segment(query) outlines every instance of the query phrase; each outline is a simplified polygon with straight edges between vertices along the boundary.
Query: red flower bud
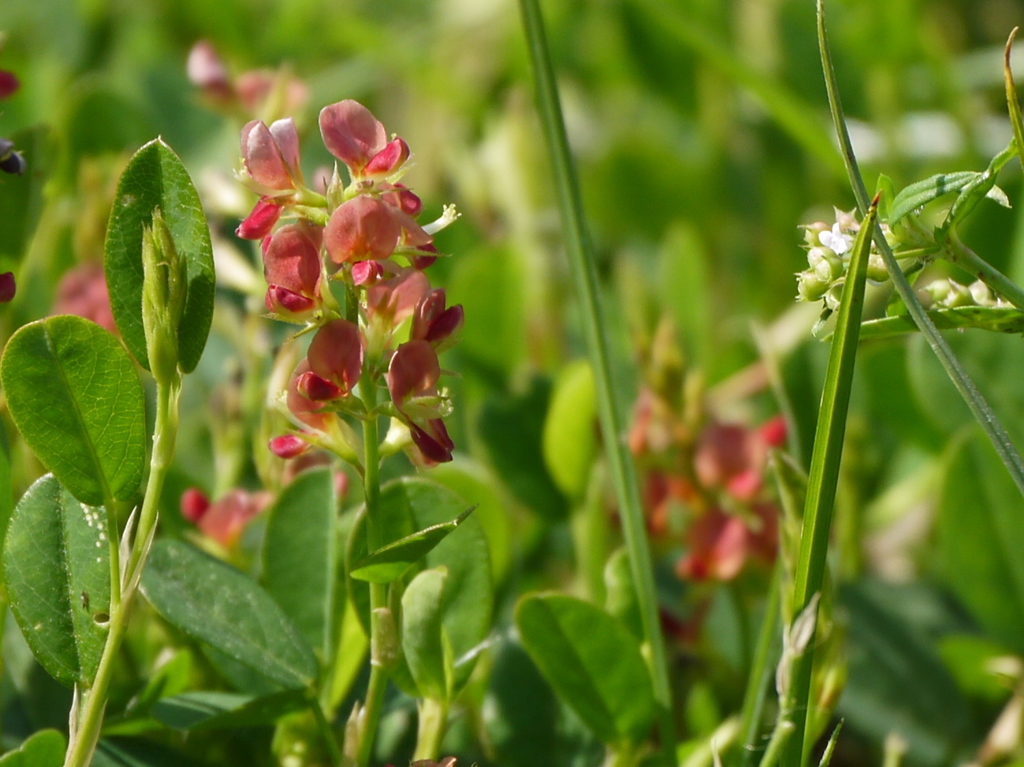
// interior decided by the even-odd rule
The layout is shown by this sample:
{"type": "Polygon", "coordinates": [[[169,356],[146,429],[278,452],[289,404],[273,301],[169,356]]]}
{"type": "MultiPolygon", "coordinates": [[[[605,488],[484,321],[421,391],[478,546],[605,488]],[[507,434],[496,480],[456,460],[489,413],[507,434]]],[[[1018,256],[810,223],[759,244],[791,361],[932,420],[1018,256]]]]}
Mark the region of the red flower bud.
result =
{"type": "Polygon", "coordinates": [[[269,448],[274,454],[283,459],[291,459],[303,454],[310,449],[310,445],[299,437],[291,434],[286,434],[271,439],[269,443],[269,448]]]}
{"type": "Polygon", "coordinates": [[[194,44],[189,53],[186,66],[188,79],[195,85],[203,89],[207,95],[217,101],[229,101],[233,96],[233,87],[226,67],[211,43],[206,40],[200,40],[194,44]]]}
{"type": "Polygon", "coordinates": [[[408,159],[410,155],[410,149],[404,140],[396,137],[370,159],[363,171],[363,177],[386,177],[401,167],[408,159]]]}
{"type": "Polygon", "coordinates": [[[7,98],[17,91],[20,86],[18,78],[11,72],[4,70],[0,70],[0,99],[7,98]]]}
{"type": "Polygon", "coordinates": [[[14,298],[16,291],[16,283],[14,275],[11,271],[0,274],[0,303],[8,303],[14,298]]]}
{"type": "Polygon", "coordinates": [[[289,191],[301,183],[301,173],[299,169],[299,159],[298,136],[293,120],[288,118],[274,122],[270,127],[261,121],[251,121],[244,126],[241,133],[241,147],[244,166],[249,175],[259,186],[268,190],[289,191]]]}
{"type": "Polygon", "coordinates": [[[436,289],[422,299],[414,311],[411,338],[425,340],[437,349],[450,347],[455,341],[464,323],[464,314],[461,304],[445,309],[446,297],[444,289],[436,289]]]}
{"type": "Polygon", "coordinates": [[[207,496],[197,488],[189,488],[182,495],[180,501],[180,505],[182,516],[191,523],[197,524],[201,518],[205,515],[210,506],[210,502],[207,496]]]}
{"type": "Polygon", "coordinates": [[[345,394],[341,388],[311,371],[307,371],[296,378],[296,388],[305,397],[313,402],[324,402],[339,398],[345,394]]]}
{"type": "Polygon", "coordinates": [[[281,206],[277,204],[270,197],[262,197],[257,203],[250,214],[241,223],[236,229],[236,235],[242,239],[259,240],[269,235],[281,215],[281,206]]]}
{"type": "Polygon", "coordinates": [[[372,260],[366,260],[357,262],[353,264],[351,272],[353,284],[360,286],[373,285],[377,283],[383,275],[384,270],[380,262],[372,260]]]}

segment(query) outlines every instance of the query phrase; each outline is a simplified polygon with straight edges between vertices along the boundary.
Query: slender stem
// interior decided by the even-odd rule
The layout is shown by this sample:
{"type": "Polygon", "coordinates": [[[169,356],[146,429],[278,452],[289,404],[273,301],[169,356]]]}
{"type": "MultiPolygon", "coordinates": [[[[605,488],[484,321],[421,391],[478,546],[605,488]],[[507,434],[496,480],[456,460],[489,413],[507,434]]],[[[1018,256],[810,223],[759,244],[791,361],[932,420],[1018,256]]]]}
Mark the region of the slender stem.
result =
{"type": "Polygon", "coordinates": [[[425,698],[418,701],[418,728],[417,741],[413,761],[424,760],[435,760],[439,759],[441,744],[445,733],[448,710],[447,701],[430,698],[425,698]]]}
{"type": "Polygon", "coordinates": [[[342,762],[342,754],[336,737],[334,731],[326,717],[319,699],[311,695],[310,703],[316,722],[328,751],[332,767],[338,767],[342,762]]]}
{"type": "Polygon", "coordinates": [[[583,215],[581,197],[568,143],[538,0],[519,0],[533,68],[539,109],[556,185],[567,251],[584,319],[583,325],[596,382],[599,415],[637,592],[646,641],[650,651],[650,663],[658,717],[661,753],[666,763],[674,762],[675,730],[671,689],[645,521],[632,461],[624,436],[624,421],[616,401],[596,268],[583,215]]]}
{"type": "Polygon", "coordinates": [[[985,261],[966,245],[953,233],[946,245],[946,251],[950,261],[973,276],[981,280],[992,289],[1019,309],[1024,309],[1024,290],[998,270],[985,261]]]}
{"type": "Polygon", "coordinates": [[[147,558],[152,534],[158,519],[158,506],[165,478],[172,461],[178,424],[178,404],[181,382],[180,376],[175,375],[171,381],[157,382],[156,397],[157,409],[149,476],[137,527],[123,578],[118,574],[116,578],[121,590],[121,601],[115,606],[112,601],[108,635],[92,687],[81,691],[81,707],[76,725],[71,728],[75,735],[69,744],[64,767],[86,767],[91,761],[99,735],[116,657],[127,628],[139,576],[147,558]]]}
{"type": "MultiPolygon", "coordinates": [[[[374,551],[383,545],[382,521],[380,517],[379,436],[377,415],[371,415],[363,424],[364,460],[363,474],[366,534],[368,552],[374,551]]],[[[371,620],[371,672],[359,732],[358,763],[360,767],[367,767],[371,756],[388,677],[388,673],[384,660],[376,656],[380,638],[373,635],[377,633],[378,621],[371,620]]],[[[367,372],[360,383],[360,395],[368,412],[373,413],[377,403],[377,384],[367,372]]],[[[377,610],[387,607],[387,585],[370,583],[371,616],[377,610]]]]}
{"type": "Polygon", "coordinates": [[[763,713],[773,669],[779,655],[778,630],[780,611],[780,597],[783,565],[780,558],[774,566],[763,617],[755,651],[754,659],[749,677],[741,714],[741,729],[744,747],[743,767],[752,767],[759,749],[758,741],[763,713]]]}

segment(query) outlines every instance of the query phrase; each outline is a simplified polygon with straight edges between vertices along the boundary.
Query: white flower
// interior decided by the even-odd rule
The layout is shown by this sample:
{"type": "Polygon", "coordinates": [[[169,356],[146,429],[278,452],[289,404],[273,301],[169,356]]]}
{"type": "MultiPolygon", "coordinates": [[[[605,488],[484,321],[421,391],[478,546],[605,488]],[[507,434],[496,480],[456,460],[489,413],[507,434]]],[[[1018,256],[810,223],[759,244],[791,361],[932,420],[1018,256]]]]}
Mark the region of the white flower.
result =
{"type": "Polygon", "coordinates": [[[852,236],[843,232],[838,222],[833,225],[831,231],[824,231],[819,233],[818,238],[821,245],[831,249],[838,255],[846,253],[852,246],[853,240],[852,236]]]}

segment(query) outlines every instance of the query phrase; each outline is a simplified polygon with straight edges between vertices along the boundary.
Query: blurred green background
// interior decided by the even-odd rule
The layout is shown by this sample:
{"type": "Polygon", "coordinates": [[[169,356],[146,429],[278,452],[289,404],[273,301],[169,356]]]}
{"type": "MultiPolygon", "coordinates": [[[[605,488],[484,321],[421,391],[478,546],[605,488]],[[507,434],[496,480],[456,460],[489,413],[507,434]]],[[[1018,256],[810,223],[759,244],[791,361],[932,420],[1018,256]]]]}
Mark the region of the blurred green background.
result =
{"type": "MultiPolygon", "coordinates": [[[[308,86],[308,99],[294,116],[302,128],[307,175],[329,159],[315,132],[318,109],[346,97],[360,100],[413,147],[416,165],[404,180],[426,201],[426,221],[454,202],[463,217],[437,238],[447,257],[433,267],[434,277],[467,312],[464,339],[444,360],[457,373],[452,431],[461,450],[500,482],[495,487],[522,515],[504,558],[519,563],[506,592],[558,581],[566,566],[529,557],[558,554],[566,545],[536,532],[536,521],[564,516],[568,502],[554,487],[539,453],[539,433],[553,376],[583,354],[518,13],[513,0],[288,0],[6,0],[0,10],[0,67],[18,74],[22,89],[0,104],[0,135],[17,138],[31,169],[22,183],[30,201],[27,212],[0,221],[0,267],[18,271],[19,297],[2,318],[4,332],[49,313],[57,280],[71,265],[99,258],[115,158],[160,135],[179,153],[204,197],[221,242],[254,257],[230,235],[249,204],[234,182],[241,117],[219,115],[185,76],[188,51],[198,39],[210,40],[233,73],[284,66],[308,86]]],[[[809,337],[815,309],[794,306],[794,272],[806,266],[798,226],[854,206],[831,132],[818,56],[812,0],[562,0],[544,3],[565,111],[602,272],[625,404],[636,395],[638,358],[662,315],[676,320],[687,365],[700,372],[723,415],[758,422],[780,408],[757,373],[756,325],[779,364],[798,427],[793,444],[807,457],[827,347],[809,337]]],[[[849,584],[850,687],[840,709],[875,754],[893,721],[902,723],[914,764],[944,764],[976,747],[1008,693],[979,683],[978,649],[943,642],[949,635],[980,637],[998,652],[1024,653],[1024,581],[1015,560],[1024,546],[1019,500],[969,426],[969,416],[919,338],[864,344],[855,390],[840,511],[840,572],[849,584]]],[[[884,171],[899,188],[934,172],[980,168],[1011,139],[1002,83],[1002,45],[1024,15],[1020,0],[830,0],[828,26],[846,114],[868,184],[884,171]]],[[[1024,384],[1021,341],[972,331],[954,340],[1014,437],[1024,438],[1024,384]]],[[[215,482],[204,421],[210,393],[228,377],[238,341],[219,328],[187,396],[193,409],[177,487],[215,482]]],[[[962,232],[975,251],[1017,279],[1024,277],[1024,235],[1017,212],[986,203],[962,232]]],[[[1020,198],[1020,167],[1013,163],[999,180],[1013,202],[1020,198]]],[[[737,685],[724,684],[719,704],[734,705],[737,685]]]]}

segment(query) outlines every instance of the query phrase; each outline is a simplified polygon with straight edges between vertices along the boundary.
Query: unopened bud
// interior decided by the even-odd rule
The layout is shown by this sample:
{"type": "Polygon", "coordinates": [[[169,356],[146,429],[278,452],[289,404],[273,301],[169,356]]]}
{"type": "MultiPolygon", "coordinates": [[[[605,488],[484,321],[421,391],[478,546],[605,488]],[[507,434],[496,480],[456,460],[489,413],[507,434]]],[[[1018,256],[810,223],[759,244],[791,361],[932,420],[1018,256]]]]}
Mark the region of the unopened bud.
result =
{"type": "Polygon", "coordinates": [[[997,298],[991,289],[983,282],[979,280],[971,284],[968,289],[975,302],[979,305],[984,306],[995,306],[997,302],[997,298]]]}
{"type": "Polygon", "coordinates": [[[888,278],[888,272],[885,263],[880,254],[870,252],[867,267],[867,279],[880,283],[885,282],[888,278]]]}
{"type": "Polygon", "coordinates": [[[178,333],[185,305],[187,286],[187,265],[177,252],[173,238],[158,207],[153,211],[152,226],[144,228],[142,250],[143,274],[142,316],[151,373],[159,380],[167,380],[175,375],[178,363],[178,333]]]}
{"type": "Polygon", "coordinates": [[[823,221],[817,221],[804,227],[804,239],[806,244],[812,247],[820,245],[818,236],[821,232],[830,230],[830,226],[823,221]]]}
{"type": "Polygon", "coordinates": [[[822,298],[828,289],[829,282],[821,280],[813,271],[805,271],[797,274],[798,299],[809,302],[816,301],[822,298]]]}
{"type": "Polygon", "coordinates": [[[841,304],[841,300],[843,288],[843,283],[832,285],[824,295],[825,306],[830,310],[834,312],[838,310],[841,304]]]}

